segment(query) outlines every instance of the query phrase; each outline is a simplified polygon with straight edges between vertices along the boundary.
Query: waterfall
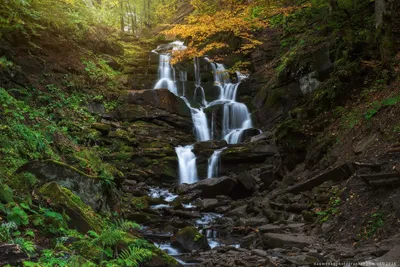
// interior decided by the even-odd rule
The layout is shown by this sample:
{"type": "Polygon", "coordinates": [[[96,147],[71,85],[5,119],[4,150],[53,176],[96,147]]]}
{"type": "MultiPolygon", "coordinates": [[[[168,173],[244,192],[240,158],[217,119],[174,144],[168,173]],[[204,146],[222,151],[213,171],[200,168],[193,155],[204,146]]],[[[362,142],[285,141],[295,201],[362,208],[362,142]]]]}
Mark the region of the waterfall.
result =
{"type": "MultiPolygon", "coordinates": [[[[199,102],[200,108],[193,108],[188,100],[187,85],[187,71],[179,71],[178,83],[176,79],[175,69],[171,65],[171,53],[164,53],[159,54],[158,80],[154,89],[166,88],[176,95],[181,97],[190,109],[196,138],[197,141],[206,141],[214,139],[214,133],[218,125],[215,121],[217,117],[214,111],[211,115],[211,130],[204,109],[214,105],[223,104],[222,133],[222,139],[226,140],[228,144],[237,144],[243,141],[243,134],[245,130],[253,127],[250,113],[246,105],[236,101],[237,93],[240,83],[246,76],[239,72],[236,72],[237,82],[233,83],[230,78],[230,75],[223,64],[213,62],[207,58],[204,59],[209,62],[214,76],[214,86],[219,89],[219,98],[209,103],[207,102],[205,91],[201,83],[201,77],[200,58],[194,58],[194,80],[195,84],[193,96],[193,100],[199,102]],[[182,82],[182,93],[178,92],[177,82],[179,86],[182,82]]],[[[192,151],[193,146],[179,146],[174,149],[178,157],[179,169],[180,183],[193,183],[198,181],[198,177],[196,165],[196,157],[192,151]]],[[[208,161],[208,178],[219,176],[219,162],[223,149],[216,149],[208,161]]],[[[182,42],[178,41],[165,45],[161,45],[152,52],[165,51],[173,52],[186,49],[182,42]]]]}
{"type": "Polygon", "coordinates": [[[215,150],[213,154],[208,161],[208,167],[207,178],[211,178],[218,177],[219,173],[220,157],[221,154],[225,148],[217,150],[215,150]]]}
{"type": "Polygon", "coordinates": [[[170,63],[171,55],[169,54],[160,54],[159,56],[159,60],[158,75],[159,79],[154,88],[155,89],[167,88],[170,91],[176,95],[178,95],[177,88],[175,82],[175,71],[172,67],[170,63]]]}
{"type": "Polygon", "coordinates": [[[186,105],[190,108],[192,116],[192,119],[194,127],[197,142],[198,141],[207,141],[211,139],[210,136],[210,130],[209,130],[207,117],[202,108],[196,109],[197,108],[192,108],[188,100],[183,96],[181,98],[185,101],[186,105]]]}
{"type": "Polygon", "coordinates": [[[193,147],[194,146],[191,145],[187,146],[183,146],[185,147],[180,146],[176,147],[175,150],[178,157],[180,183],[187,183],[189,184],[194,183],[198,181],[197,169],[196,164],[196,157],[194,153],[192,151],[193,147]]]}

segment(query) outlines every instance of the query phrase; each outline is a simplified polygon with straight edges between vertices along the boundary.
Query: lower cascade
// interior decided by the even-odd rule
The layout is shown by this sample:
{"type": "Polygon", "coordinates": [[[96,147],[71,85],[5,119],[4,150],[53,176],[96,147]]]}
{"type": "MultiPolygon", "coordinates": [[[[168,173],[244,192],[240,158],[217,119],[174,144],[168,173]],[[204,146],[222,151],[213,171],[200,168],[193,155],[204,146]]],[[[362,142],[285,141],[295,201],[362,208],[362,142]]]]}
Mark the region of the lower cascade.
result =
{"type": "MultiPolygon", "coordinates": [[[[215,128],[217,124],[215,115],[208,119],[205,109],[218,105],[223,105],[223,115],[220,124],[222,126],[220,139],[226,140],[228,144],[237,144],[243,141],[245,131],[253,127],[251,116],[246,105],[236,101],[237,92],[242,79],[247,78],[242,74],[236,71],[236,83],[231,82],[230,75],[223,64],[213,62],[207,58],[203,58],[210,64],[213,74],[215,87],[219,89],[219,98],[207,103],[205,91],[201,84],[201,79],[200,62],[199,58],[194,58],[194,65],[195,85],[193,99],[188,95],[187,78],[187,71],[179,71],[178,83],[175,70],[170,62],[172,54],[169,52],[164,52],[159,55],[159,79],[154,87],[156,89],[167,88],[169,91],[182,98],[191,111],[192,118],[196,140],[200,142],[216,139],[215,128]],[[191,101],[195,101],[198,108],[192,107],[191,101]],[[181,86],[181,91],[178,87],[177,84],[181,86]]],[[[193,146],[179,146],[175,148],[178,158],[180,183],[186,183],[190,184],[198,181],[198,176],[196,162],[196,155],[192,152],[193,146]]],[[[208,162],[207,178],[218,177],[219,173],[220,158],[224,149],[215,150],[208,162]]],[[[172,53],[177,50],[181,50],[186,48],[180,40],[169,44],[172,49],[172,53]]],[[[157,52],[158,48],[152,51],[157,52]]]]}
{"type": "Polygon", "coordinates": [[[175,148],[178,157],[179,167],[180,183],[187,183],[189,184],[194,183],[198,181],[197,169],[196,164],[196,157],[194,153],[192,152],[193,146],[189,145],[184,147],[180,146],[175,148]]]}

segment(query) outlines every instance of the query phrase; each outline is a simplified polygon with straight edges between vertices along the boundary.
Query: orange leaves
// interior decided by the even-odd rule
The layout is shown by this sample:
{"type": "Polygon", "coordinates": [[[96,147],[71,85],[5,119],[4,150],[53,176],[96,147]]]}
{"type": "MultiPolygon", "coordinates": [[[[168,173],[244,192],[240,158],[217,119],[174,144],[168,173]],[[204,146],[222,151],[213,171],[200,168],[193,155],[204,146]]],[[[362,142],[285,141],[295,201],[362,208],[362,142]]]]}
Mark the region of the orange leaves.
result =
{"type": "Polygon", "coordinates": [[[241,53],[246,54],[262,43],[257,39],[254,34],[257,30],[268,27],[269,17],[279,14],[286,15],[308,5],[284,7],[268,4],[264,1],[252,0],[254,1],[236,0],[191,0],[192,4],[197,10],[187,18],[187,24],[179,24],[163,32],[167,36],[176,36],[189,42],[187,50],[174,53],[172,63],[188,58],[203,56],[213,52],[224,53],[241,53]]]}

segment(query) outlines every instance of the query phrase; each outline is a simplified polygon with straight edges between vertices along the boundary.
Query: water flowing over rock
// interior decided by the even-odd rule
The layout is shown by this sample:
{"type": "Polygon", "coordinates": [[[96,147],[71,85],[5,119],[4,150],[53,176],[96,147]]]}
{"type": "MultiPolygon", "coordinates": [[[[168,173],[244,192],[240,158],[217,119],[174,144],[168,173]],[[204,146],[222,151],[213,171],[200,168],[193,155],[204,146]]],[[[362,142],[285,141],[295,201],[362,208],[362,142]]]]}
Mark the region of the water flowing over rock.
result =
{"type": "Polygon", "coordinates": [[[197,169],[196,164],[196,158],[193,152],[192,153],[193,146],[188,146],[182,147],[180,146],[176,148],[176,152],[178,156],[179,168],[180,183],[185,183],[190,184],[194,183],[198,181],[197,169]]]}
{"type": "MultiPolygon", "coordinates": [[[[226,140],[228,144],[238,144],[251,137],[260,133],[262,131],[246,131],[253,127],[251,116],[246,105],[235,101],[240,82],[245,77],[238,72],[234,78],[237,82],[233,84],[229,73],[223,64],[211,62],[208,58],[203,59],[210,65],[214,79],[214,87],[211,89],[219,89],[219,95],[217,99],[208,103],[202,83],[200,58],[194,58],[194,80],[193,103],[186,87],[187,79],[187,70],[179,70],[179,79],[177,82],[175,69],[171,64],[171,56],[174,51],[187,49],[182,42],[178,41],[166,45],[160,46],[152,52],[157,53],[161,51],[159,55],[159,65],[158,69],[159,79],[154,88],[156,91],[163,88],[167,89],[172,93],[180,97],[190,110],[193,123],[195,136],[197,141],[207,141],[218,137],[221,139],[226,140]],[[212,115],[210,119],[207,116],[206,109],[219,105],[223,106],[222,121],[217,122],[217,116],[212,115]],[[180,89],[176,86],[181,83],[180,89]]],[[[196,155],[191,151],[194,147],[176,147],[178,158],[180,174],[180,183],[193,183],[197,181],[198,177],[196,163],[196,155]]],[[[213,152],[208,161],[207,178],[216,177],[219,175],[218,170],[222,150],[218,150],[213,152]]],[[[133,103],[138,104],[136,99],[133,103]]],[[[156,106],[161,104],[155,102],[156,106]]]]}

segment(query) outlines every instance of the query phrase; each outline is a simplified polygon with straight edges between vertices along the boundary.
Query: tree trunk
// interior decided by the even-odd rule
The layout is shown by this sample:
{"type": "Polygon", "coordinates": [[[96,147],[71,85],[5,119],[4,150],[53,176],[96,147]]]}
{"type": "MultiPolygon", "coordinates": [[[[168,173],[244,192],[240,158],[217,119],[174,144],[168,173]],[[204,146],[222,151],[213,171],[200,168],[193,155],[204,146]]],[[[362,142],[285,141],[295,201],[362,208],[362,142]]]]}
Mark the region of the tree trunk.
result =
{"type": "Polygon", "coordinates": [[[381,24],[382,26],[383,21],[383,17],[386,10],[386,5],[385,0],[375,0],[375,20],[377,29],[381,24]]]}
{"type": "Polygon", "coordinates": [[[120,4],[120,26],[121,32],[124,32],[125,27],[124,18],[123,0],[119,0],[120,4]]]}

